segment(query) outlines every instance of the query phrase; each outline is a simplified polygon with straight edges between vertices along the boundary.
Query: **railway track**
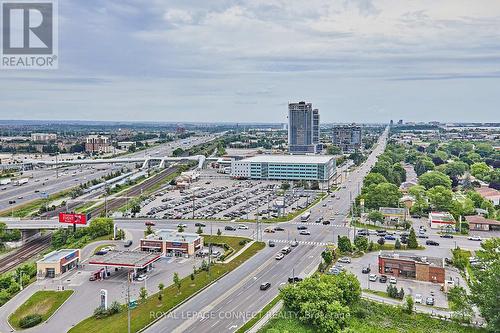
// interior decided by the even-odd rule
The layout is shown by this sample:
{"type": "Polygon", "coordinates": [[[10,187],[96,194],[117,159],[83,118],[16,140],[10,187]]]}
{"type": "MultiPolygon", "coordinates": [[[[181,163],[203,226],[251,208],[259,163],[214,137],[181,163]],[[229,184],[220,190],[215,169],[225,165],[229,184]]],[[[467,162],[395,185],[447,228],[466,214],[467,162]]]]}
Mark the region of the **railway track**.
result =
{"type": "MultiPolygon", "coordinates": [[[[123,196],[126,198],[121,198],[109,199],[107,203],[107,211],[109,212],[117,209],[121,207],[127,203],[128,197],[136,197],[142,195],[143,191],[151,187],[157,183],[162,181],[177,171],[177,167],[171,167],[164,170],[152,177],[146,180],[142,183],[125,192],[123,196]]],[[[101,214],[105,212],[106,207],[103,205],[93,210],[90,214],[94,217],[100,216],[101,214]]]]}
{"type": "Polygon", "coordinates": [[[31,241],[22,246],[18,249],[13,252],[0,260],[0,274],[8,271],[20,264],[33,257],[50,246],[51,242],[51,234],[47,234],[31,241]]]}

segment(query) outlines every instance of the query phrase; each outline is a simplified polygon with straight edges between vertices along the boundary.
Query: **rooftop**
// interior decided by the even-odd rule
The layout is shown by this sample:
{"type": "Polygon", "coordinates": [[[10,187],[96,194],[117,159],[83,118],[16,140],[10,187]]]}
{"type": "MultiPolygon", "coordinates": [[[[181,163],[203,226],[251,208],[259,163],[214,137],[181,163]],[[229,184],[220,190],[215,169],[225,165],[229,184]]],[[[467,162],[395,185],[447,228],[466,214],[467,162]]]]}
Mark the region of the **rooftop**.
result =
{"type": "Polygon", "coordinates": [[[240,160],[243,162],[269,163],[285,163],[308,164],[316,164],[327,163],[335,158],[333,156],[321,155],[259,155],[240,160]]]}
{"type": "Polygon", "coordinates": [[[379,257],[390,259],[401,260],[412,261],[416,263],[421,263],[439,267],[444,267],[444,263],[442,258],[422,256],[407,253],[393,252],[382,252],[379,257]]]}
{"type": "Polygon", "coordinates": [[[393,214],[404,215],[406,211],[406,208],[402,208],[384,207],[380,207],[379,210],[382,214],[393,214]]]}
{"type": "Polygon", "coordinates": [[[496,197],[500,197],[500,191],[496,190],[496,189],[483,186],[484,187],[477,188],[476,191],[477,192],[483,197],[488,198],[496,197]]]}
{"type": "Polygon", "coordinates": [[[447,222],[455,221],[454,217],[448,212],[430,212],[429,214],[429,218],[434,221],[438,221],[447,222]]]}
{"type": "Polygon", "coordinates": [[[94,255],[90,258],[88,263],[91,265],[108,266],[122,267],[137,268],[143,268],[160,258],[161,253],[156,253],[137,251],[110,251],[103,255],[94,255]]]}
{"type": "Polygon", "coordinates": [[[79,250],[75,249],[61,249],[59,250],[53,251],[44,256],[43,259],[39,260],[39,262],[45,262],[50,263],[54,262],[56,263],[60,261],[62,259],[68,256],[73,254],[75,252],[79,250]]]}
{"type": "Polygon", "coordinates": [[[482,216],[478,215],[474,215],[470,216],[465,216],[466,221],[470,223],[477,224],[483,224],[496,225],[500,225],[500,221],[493,220],[491,219],[487,219],[482,216]]]}
{"type": "Polygon", "coordinates": [[[178,232],[177,230],[165,229],[161,229],[154,232],[156,233],[151,234],[146,237],[147,240],[162,240],[172,242],[189,242],[189,243],[193,242],[200,237],[197,233],[192,233],[178,232]]]}

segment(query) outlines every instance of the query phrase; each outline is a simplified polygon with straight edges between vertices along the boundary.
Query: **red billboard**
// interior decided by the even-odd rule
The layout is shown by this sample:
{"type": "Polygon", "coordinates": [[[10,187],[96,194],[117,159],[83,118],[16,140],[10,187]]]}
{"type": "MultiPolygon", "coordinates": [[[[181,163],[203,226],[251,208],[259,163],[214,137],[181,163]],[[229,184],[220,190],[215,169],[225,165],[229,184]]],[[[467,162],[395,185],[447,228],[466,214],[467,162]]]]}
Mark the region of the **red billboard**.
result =
{"type": "Polygon", "coordinates": [[[62,223],[77,224],[81,224],[86,225],[88,220],[88,216],[86,214],[66,213],[60,212],[59,215],[59,222],[62,223]]]}

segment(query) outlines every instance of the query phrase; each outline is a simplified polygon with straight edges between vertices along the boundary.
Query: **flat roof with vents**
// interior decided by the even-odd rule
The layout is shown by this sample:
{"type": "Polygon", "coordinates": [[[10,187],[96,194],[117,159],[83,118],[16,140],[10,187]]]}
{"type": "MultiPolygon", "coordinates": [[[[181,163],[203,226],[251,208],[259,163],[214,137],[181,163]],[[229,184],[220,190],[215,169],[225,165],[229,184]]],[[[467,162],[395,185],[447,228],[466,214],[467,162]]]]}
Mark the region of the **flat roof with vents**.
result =
{"type": "Polygon", "coordinates": [[[103,255],[94,255],[90,258],[88,263],[89,265],[121,267],[141,269],[145,267],[154,262],[160,258],[161,254],[157,253],[153,253],[140,251],[110,251],[103,255]]]}

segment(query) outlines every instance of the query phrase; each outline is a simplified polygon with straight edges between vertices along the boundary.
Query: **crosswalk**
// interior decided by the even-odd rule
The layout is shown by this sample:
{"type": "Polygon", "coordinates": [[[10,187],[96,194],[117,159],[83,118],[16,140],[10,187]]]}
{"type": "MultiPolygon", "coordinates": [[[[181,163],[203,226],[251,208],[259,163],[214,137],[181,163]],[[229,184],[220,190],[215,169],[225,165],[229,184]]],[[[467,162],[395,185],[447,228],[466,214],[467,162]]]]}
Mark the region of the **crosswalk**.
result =
{"type": "MultiPolygon", "coordinates": [[[[331,245],[331,243],[323,242],[307,241],[303,241],[299,240],[296,242],[300,245],[309,245],[320,246],[324,246],[331,245]]],[[[292,242],[284,239],[275,239],[277,240],[272,239],[268,241],[272,241],[276,243],[289,243],[292,242]]]]}

